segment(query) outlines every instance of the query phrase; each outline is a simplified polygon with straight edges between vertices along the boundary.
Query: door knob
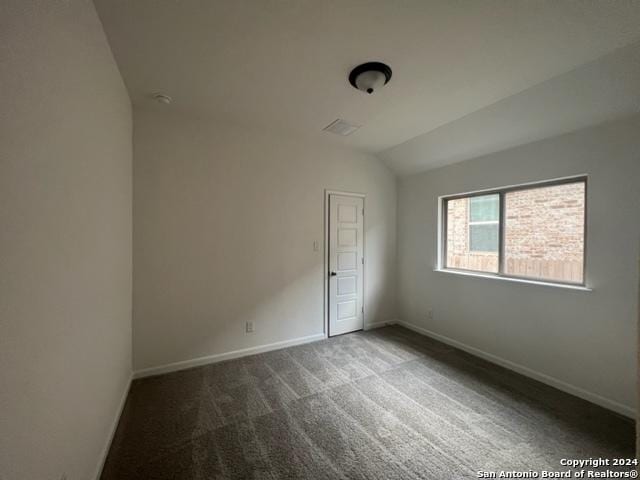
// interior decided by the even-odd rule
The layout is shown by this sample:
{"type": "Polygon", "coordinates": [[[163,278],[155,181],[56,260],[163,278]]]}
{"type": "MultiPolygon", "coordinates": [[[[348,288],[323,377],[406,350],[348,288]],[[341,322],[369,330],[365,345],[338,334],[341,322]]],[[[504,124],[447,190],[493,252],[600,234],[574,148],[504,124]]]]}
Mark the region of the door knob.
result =
{"type": "Polygon", "coordinates": [[[336,276],[337,274],[335,271],[331,271],[330,274],[330,276],[336,276]]]}

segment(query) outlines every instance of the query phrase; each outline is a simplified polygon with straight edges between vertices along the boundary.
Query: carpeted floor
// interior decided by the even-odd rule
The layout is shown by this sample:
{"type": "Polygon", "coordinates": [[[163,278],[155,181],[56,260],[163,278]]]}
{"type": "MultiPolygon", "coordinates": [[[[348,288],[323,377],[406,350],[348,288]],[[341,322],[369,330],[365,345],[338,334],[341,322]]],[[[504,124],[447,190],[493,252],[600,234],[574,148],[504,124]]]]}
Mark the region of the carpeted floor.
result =
{"type": "Polygon", "coordinates": [[[395,325],[367,332],[359,332],[309,344],[141,380],[134,381],[102,475],[102,480],[209,479],[452,479],[477,478],[476,471],[525,470],[568,470],[558,464],[561,458],[629,458],[634,456],[634,428],[632,422],[591,404],[395,325]]]}

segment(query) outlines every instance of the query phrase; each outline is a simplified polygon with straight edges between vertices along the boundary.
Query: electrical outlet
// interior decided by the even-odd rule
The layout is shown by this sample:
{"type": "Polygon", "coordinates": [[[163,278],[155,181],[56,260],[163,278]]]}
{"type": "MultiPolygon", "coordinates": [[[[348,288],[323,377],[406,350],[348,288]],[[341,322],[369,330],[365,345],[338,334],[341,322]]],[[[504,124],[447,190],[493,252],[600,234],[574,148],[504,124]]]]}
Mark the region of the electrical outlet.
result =
{"type": "Polygon", "coordinates": [[[253,333],[254,331],[254,323],[252,322],[246,322],[246,333],[253,333]]]}
{"type": "Polygon", "coordinates": [[[427,319],[429,320],[433,320],[433,310],[430,308],[427,313],[427,319]]]}
{"type": "Polygon", "coordinates": [[[316,252],[320,251],[319,250],[319,243],[317,240],[313,242],[313,250],[316,252]]]}

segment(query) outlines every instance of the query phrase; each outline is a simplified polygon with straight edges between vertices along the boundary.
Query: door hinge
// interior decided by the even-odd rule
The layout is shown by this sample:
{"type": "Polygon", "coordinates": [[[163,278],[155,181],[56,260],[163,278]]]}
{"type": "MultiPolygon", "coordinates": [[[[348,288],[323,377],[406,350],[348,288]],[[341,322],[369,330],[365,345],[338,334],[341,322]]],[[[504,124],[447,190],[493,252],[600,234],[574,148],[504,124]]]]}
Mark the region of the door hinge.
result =
{"type": "Polygon", "coordinates": [[[364,208],[363,207],[362,212],[363,217],[365,213],[364,208]]]}
{"type": "Polygon", "coordinates": [[[364,266],[364,257],[361,258],[361,262],[364,266]]]}
{"type": "Polygon", "coordinates": [[[362,305],[361,309],[362,315],[364,312],[364,308],[362,305]]]}

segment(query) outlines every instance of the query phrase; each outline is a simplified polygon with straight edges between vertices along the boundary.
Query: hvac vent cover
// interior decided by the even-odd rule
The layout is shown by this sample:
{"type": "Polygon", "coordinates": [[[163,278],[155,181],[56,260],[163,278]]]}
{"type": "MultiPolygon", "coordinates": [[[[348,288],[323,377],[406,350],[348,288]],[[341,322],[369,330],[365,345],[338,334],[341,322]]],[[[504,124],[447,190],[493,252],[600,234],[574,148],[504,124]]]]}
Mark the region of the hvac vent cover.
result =
{"type": "Polygon", "coordinates": [[[337,119],[331,123],[322,130],[343,136],[346,136],[354,132],[360,128],[360,125],[353,124],[341,119],[337,119]]]}

